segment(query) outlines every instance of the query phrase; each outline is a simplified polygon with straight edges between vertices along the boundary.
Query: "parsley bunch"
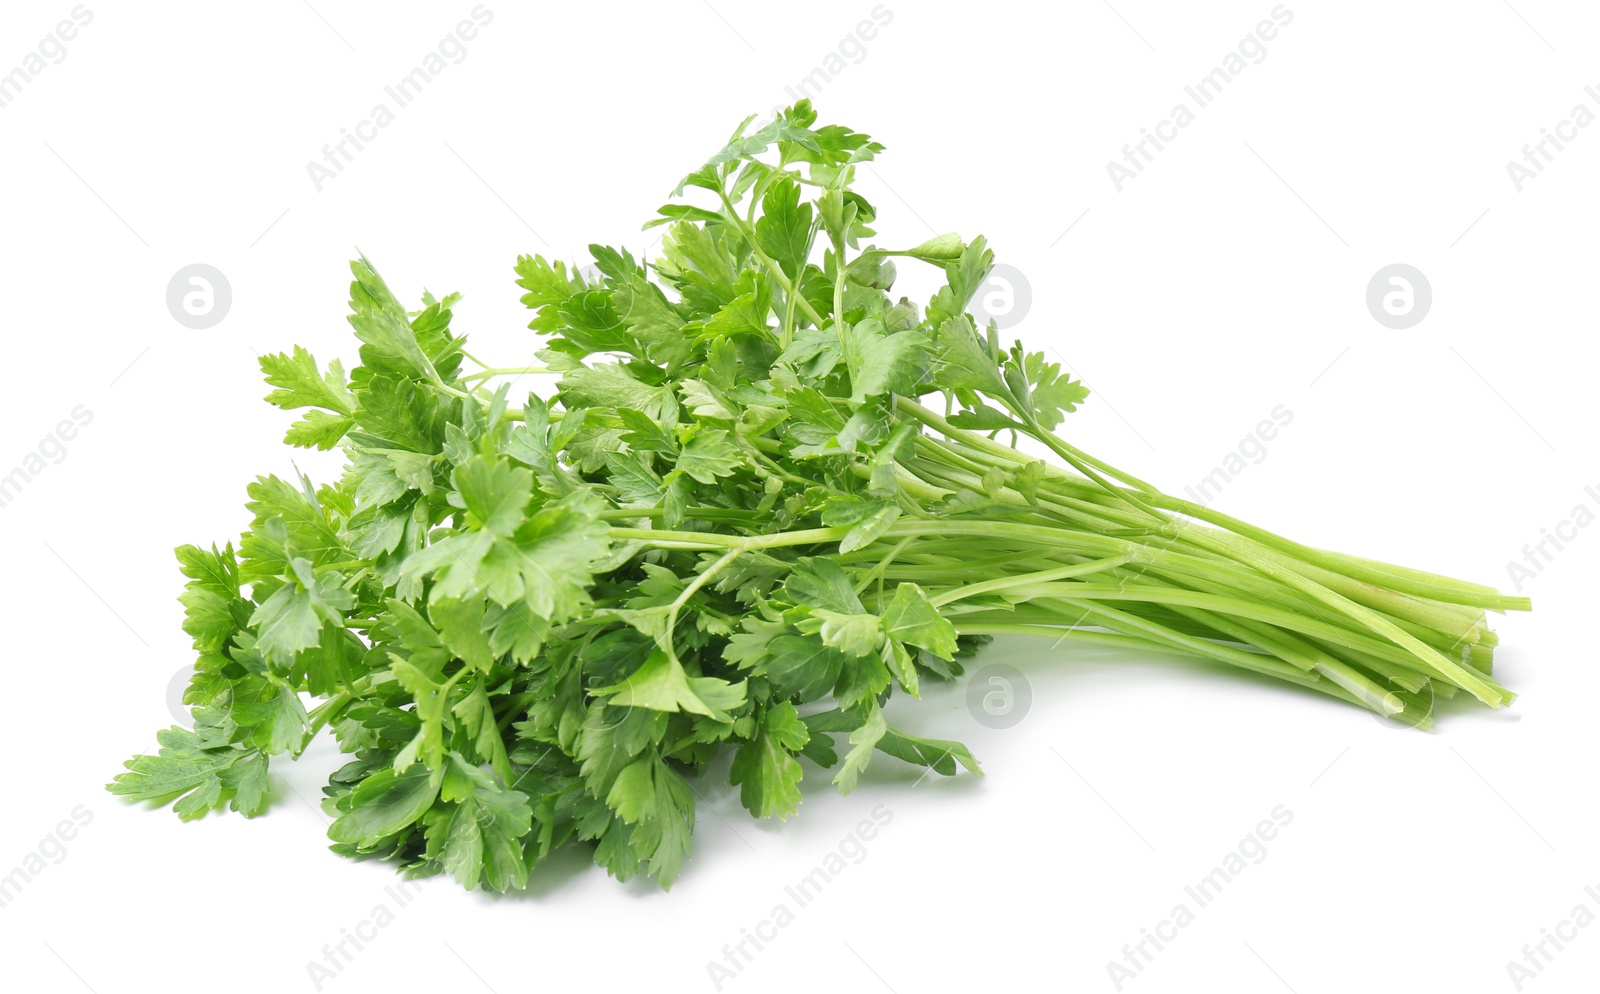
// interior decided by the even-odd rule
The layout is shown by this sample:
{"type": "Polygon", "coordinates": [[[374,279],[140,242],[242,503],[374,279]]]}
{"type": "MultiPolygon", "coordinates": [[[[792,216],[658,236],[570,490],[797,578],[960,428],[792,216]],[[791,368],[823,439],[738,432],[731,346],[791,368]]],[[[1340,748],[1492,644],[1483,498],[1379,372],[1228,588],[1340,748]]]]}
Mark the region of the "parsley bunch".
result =
{"type": "Polygon", "coordinates": [[[538,256],[519,258],[515,270],[544,345],[538,370],[486,366],[450,328],[455,295],[406,311],[365,259],[353,263],[349,320],[362,344],[354,370],[295,351],[261,359],[273,405],[304,412],[287,431],[289,445],[344,450],[349,463],[337,484],[264,477],[248,486],[250,525],[236,546],[179,548],[186,630],[199,656],[186,696],[194,726],[161,731],[159,754],[134,757],[109,789],[132,798],[172,800],[184,820],[224,805],[251,817],[268,806],[268,757],[297,754],[325,727],[352,758],[325,787],[335,851],[453,875],[467,888],[515,889],[555,847],[581,843],[619,880],[645,873],[665,887],[683,870],[705,772],[728,751],[727,777],[753,816],[787,818],[801,804],[802,756],[848,793],[879,753],[947,775],[979,765],[960,743],[912,736],[887,724],[884,702],[962,673],[961,659],[998,634],[1186,654],[1282,680],[1415,725],[1428,723],[1432,696],[1465,693],[1495,708],[1513,699],[1489,674],[1495,643],[1484,612],[1531,606],[1490,588],[1303,546],[1159,490],[1086,454],[1054,433],[1088,391],[1043,357],[976,325],[966,308],[994,260],[984,240],[946,236],[894,251],[873,244],[876,207],[852,187],[856,166],[882,150],[867,135],[817,122],[804,101],[752,134],[747,120],[723,149],[685,178],[651,225],[668,225],[658,260],[592,245],[594,278],[538,256]],[[935,266],[944,281],[925,306],[891,296],[897,265],[935,266]],[[560,377],[555,393],[513,407],[507,377],[535,371],[560,377]],[[1038,460],[997,438],[1031,437],[1065,465],[1038,460]]]}

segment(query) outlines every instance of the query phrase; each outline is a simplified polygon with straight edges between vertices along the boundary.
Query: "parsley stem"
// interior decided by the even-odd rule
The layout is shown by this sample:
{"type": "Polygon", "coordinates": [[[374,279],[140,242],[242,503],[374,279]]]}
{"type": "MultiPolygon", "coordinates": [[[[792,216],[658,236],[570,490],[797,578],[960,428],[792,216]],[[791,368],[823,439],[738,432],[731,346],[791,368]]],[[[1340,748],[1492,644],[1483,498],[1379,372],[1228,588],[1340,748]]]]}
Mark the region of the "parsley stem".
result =
{"type": "Polygon", "coordinates": [[[348,688],[336,693],[315,709],[307,716],[308,720],[307,726],[308,730],[307,739],[315,735],[337,714],[354,699],[354,691],[348,688]]]}
{"type": "Polygon", "coordinates": [[[840,541],[849,532],[848,527],[821,528],[754,536],[740,537],[708,532],[682,532],[678,531],[613,527],[610,532],[613,537],[628,540],[636,540],[661,548],[696,549],[712,550],[733,548],[746,551],[840,541]]]}
{"type": "Polygon", "coordinates": [[[526,367],[509,367],[487,368],[460,378],[463,383],[505,375],[546,374],[555,372],[546,366],[530,366],[526,367]]]}
{"type": "Polygon", "coordinates": [[[752,226],[742,219],[724,190],[719,187],[718,194],[726,209],[728,218],[745,238],[753,254],[764,266],[783,290],[819,329],[829,324],[796,288],[781,268],[759,245],[752,226]]]}
{"type": "Polygon", "coordinates": [[[930,602],[937,607],[967,598],[1033,584],[1047,583],[1112,569],[1135,559],[1137,553],[1129,552],[1115,556],[1038,572],[1004,577],[961,586],[930,597],[930,602]]]}
{"type": "MultiPolygon", "coordinates": [[[[1110,474],[1138,488],[1140,498],[1154,507],[1176,512],[1226,529],[1233,534],[1217,533],[1224,542],[1239,543],[1253,542],[1302,563],[1315,565],[1369,585],[1436,601],[1501,610],[1527,610],[1532,606],[1528,598],[1507,596],[1490,587],[1425,572],[1312,548],[1202,505],[1172,497],[1126,473],[1112,470],[1110,474]]],[[[941,417],[906,398],[897,398],[897,407],[962,445],[963,454],[970,458],[983,458],[992,466],[1018,466],[1038,460],[980,435],[954,427],[941,417]]],[[[1080,482],[1058,467],[1045,464],[1046,485],[1063,484],[1081,493],[1080,482]]],[[[1091,465],[1106,465],[1085,454],[1084,459],[1091,465]]]]}
{"type": "Polygon", "coordinates": [[[676,654],[672,647],[675,627],[679,614],[684,606],[692,596],[736,558],[747,551],[744,547],[731,549],[710,566],[698,572],[694,579],[688,583],[676,599],[670,604],[664,633],[660,641],[662,647],[676,658],[676,654]]]}

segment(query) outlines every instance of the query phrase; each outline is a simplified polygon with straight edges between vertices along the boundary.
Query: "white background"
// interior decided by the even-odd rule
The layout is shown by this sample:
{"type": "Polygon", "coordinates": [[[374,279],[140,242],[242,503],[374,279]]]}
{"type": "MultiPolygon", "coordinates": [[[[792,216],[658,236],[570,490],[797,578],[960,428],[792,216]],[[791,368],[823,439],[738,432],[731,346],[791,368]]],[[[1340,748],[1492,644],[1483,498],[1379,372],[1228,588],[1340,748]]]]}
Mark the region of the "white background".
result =
{"type": "MultiPolygon", "coordinates": [[[[590,241],[650,249],[638,226],[747,113],[766,112],[872,14],[869,0],[782,5],[729,0],[557,5],[490,1],[493,22],[320,193],[305,170],[465,17],[472,3],[103,4],[55,63],[0,112],[0,260],[6,343],[0,474],[19,464],[76,404],[94,420],[1,514],[7,639],[0,875],[21,864],[77,805],[94,818],[0,915],[6,989],[117,993],[205,983],[239,991],[311,991],[306,965],[386,902],[391,870],[331,856],[312,799],[336,758],[325,742],[274,771],[278,802],[263,819],[214,816],[192,825],[116,801],[101,787],[169,718],[168,681],[188,660],[172,546],[229,540],[245,522],[243,485],[260,473],[333,474],[338,458],[293,453],[278,442],[290,417],[265,405],[254,355],[303,343],[323,358],[355,356],[344,314],[348,259],[360,246],[403,297],[463,290],[457,321],[478,354],[518,365],[535,350],[510,269],[519,252],[579,258],[590,241]],[[183,328],[164,305],[167,280],[194,261],[218,267],[232,283],[232,311],[211,330],[183,328]]],[[[1295,420],[1219,499],[1223,509],[1310,542],[1510,587],[1506,566],[1600,487],[1594,432],[1597,125],[1588,128],[1518,193],[1505,167],[1600,85],[1599,13],[1580,2],[1290,3],[1294,21],[1119,194],[1105,169],[1266,17],[1271,2],[889,3],[890,20],[818,95],[822,117],[872,133],[889,148],[860,181],[881,211],[884,244],[912,244],[939,230],[983,235],[1032,285],[1032,306],[1015,333],[1060,352],[1097,394],[1063,429],[1072,441],[1175,492],[1205,476],[1279,403],[1295,420]],[[1367,280],[1394,261],[1418,266],[1433,285],[1433,311],[1411,330],[1385,329],[1365,309],[1367,280]]],[[[1538,611],[1504,620],[1498,676],[1524,695],[1508,713],[1449,707],[1432,734],[1394,729],[1347,705],[1165,659],[1003,641],[979,660],[1023,669],[1032,707],[1014,728],[987,730],[967,711],[963,686],[894,705],[892,723],[970,744],[989,775],[923,779],[883,757],[848,799],[812,775],[799,818],[757,825],[728,789],[706,781],[692,863],[670,893],[616,883],[572,853],[537,871],[528,896],[497,900],[433,879],[324,990],[714,990],[705,965],[761,922],[876,804],[894,817],[846,871],[723,990],[1114,990],[1107,968],[1279,804],[1293,823],[1124,990],[1148,991],[1515,990],[1506,967],[1600,885],[1592,767],[1597,670],[1591,637],[1600,528],[1588,528],[1525,587],[1538,611]]],[[[73,4],[27,0],[0,9],[0,73],[22,62],[73,4]]],[[[1587,927],[1524,990],[1580,991],[1600,972],[1600,927],[1587,927]]]]}

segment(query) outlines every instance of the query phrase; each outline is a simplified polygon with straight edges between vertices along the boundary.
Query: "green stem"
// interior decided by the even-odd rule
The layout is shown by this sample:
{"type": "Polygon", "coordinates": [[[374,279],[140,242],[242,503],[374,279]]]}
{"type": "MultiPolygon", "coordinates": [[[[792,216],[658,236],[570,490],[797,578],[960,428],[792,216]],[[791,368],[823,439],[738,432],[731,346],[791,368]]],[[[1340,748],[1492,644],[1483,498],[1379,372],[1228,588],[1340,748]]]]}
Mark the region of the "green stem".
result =
{"type": "Polygon", "coordinates": [[[1032,584],[1057,581],[1111,569],[1136,559],[1137,553],[1129,552],[1121,555],[1063,567],[1056,569],[1010,576],[973,583],[950,590],[930,598],[930,602],[937,608],[958,600],[1032,584]]]}
{"type": "Polygon", "coordinates": [[[664,634],[659,643],[664,651],[676,658],[673,642],[676,621],[682,608],[693,595],[737,557],[748,550],[744,547],[732,548],[711,566],[701,571],[685,588],[669,607],[668,618],[664,634]]]}
{"type": "Polygon", "coordinates": [[[460,378],[464,383],[501,375],[547,374],[555,371],[543,366],[522,367],[486,368],[479,372],[467,375],[460,378]]]}
{"type": "Polygon", "coordinates": [[[332,718],[336,714],[354,699],[354,691],[348,688],[338,692],[312,711],[308,716],[309,736],[315,736],[332,718]]]}
{"type": "Polygon", "coordinates": [[[788,297],[792,298],[800,308],[819,329],[828,323],[798,291],[779,265],[767,255],[757,242],[752,226],[745,223],[726,194],[725,190],[719,188],[718,195],[726,209],[727,217],[745,238],[753,254],[769,272],[788,297]]]}

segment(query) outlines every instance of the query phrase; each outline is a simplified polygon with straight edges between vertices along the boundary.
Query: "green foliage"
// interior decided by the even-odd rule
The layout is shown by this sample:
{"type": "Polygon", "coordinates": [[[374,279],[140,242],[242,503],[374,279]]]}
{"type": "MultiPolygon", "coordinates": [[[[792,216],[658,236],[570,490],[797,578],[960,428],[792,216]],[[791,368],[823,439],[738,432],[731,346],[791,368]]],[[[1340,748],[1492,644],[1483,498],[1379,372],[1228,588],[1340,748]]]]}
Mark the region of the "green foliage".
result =
{"type": "Polygon", "coordinates": [[[109,789],[135,799],[170,801],[185,820],[225,806],[252,817],[268,806],[268,757],[297,754],[324,728],[353,759],[324,788],[334,851],[452,875],[467,888],[514,889],[557,847],[582,845],[617,879],[646,875],[667,887],[687,862],[697,798],[720,788],[706,776],[719,753],[731,753],[728,781],[752,816],[786,818],[799,808],[810,763],[847,793],[866,784],[879,754],[947,776],[979,766],[960,743],[911,736],[890,725],[893,698],[960,675],[963,658],[996,633],[1078,637],[1211,657],[1375,707],[1429,678],[1502,704],[1510,695],[1444,655],[1489,652],[1472,611],[1523,605],[1452,585],[1440,604],[1426,576],[1317,553],[1253,530],[1247,538],[1179,527],[1171,500],[1080,454],[1050,433],[1088,392],[1040,354],[1008,349],[966,312],[994,259],[984,239],[943,235],[904,251],[872,246],[877,209],[853,187],[856,166],[883,148],[850,128],[821,126],[805,100],[754,132],[746,124],[678,189],[701,202],[661,207],[662,253],[646,265],[624,250],[590,246],[598,276],[534,255],[516,261],[544,367],[462,373],[465,341],[451,331],[455,295],[406,311],[365,258],[353,262],[349,304],[360,364],[322,366],[302,347],[260,359],[274,406],[306,412],[287,431],[290,445],[342,449],[348,466],[335,484],[264,477],[247,486],[250,524],[236,545],[179,548],[184,628],[198,657],[186,695],[194,728],[161,731],[158,755],[133,757],[109,789]],[[925,306],[891,296],[898,261],[935,267],[944,280],[925,306]],[[1080,470],[1092,465],[1125,486],[1055,468],[993,440],[1000,431],[1029,435],[1080,470]],[[557,378],[518,408],[492,381],[509,371],[557,378]],[[1301,554],[1344,584],[1360,606],[1292,571],[1301,554]],[[932,394],[952,413],[948,421],[915,401],[932,394]]]}

